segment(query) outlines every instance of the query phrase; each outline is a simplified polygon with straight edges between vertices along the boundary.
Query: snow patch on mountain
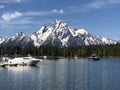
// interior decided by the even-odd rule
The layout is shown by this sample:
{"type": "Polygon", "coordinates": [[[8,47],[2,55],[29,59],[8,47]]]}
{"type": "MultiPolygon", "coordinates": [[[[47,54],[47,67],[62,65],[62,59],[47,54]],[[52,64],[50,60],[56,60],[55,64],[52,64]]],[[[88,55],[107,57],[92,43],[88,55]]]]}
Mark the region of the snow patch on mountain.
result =
{"type": "Polygon", "coordinates": [[[60,46],[61,44],[61,48],[63,46],[72,46],[87,45],[97,45],[102,44],[100,45],[105,44],[116,44],[116,41],[114,40],[108,39],[103,37],[91,35],[89,32],[84,29],[81,29],[71,28],[65,23],[63,23],[59,20],[54,20],[52,23],[52,24],[46,26],[42,26],[39,30],[31,35],[31,39],[34,41],[34,45],[38,47],[41,45],[53,45],[60,46]]]}
{"type": "Polygon", "coordinates": [[[28,45],[34,45],[31,43],[33,43],[31,39],[32,38],[26,35],[22,33],[24,32],[19,32],[17,33],[16,34],[11,36],[7,38],[4,38],[4,40],[1,44],[4,46],[19,46],[24,47],[28,45]]]}
{"type": "Polygon", "coordinates": [[[1,37],[0,38],[0,44],[2,44],[3,43],[5,39],[1,37]]]}
{"type": "Polygon", "coordinates": [[[76,35],[82,34],[86,35],[90,34],[84,29],[79,29],[77,30],[76,31],[76,35]]]}
{"type": "Polygon", "coordinates": [[[35,32],[30,35],[26,35],[21,32],[17,33],[14,35],[7,38],[0,38],[0,44],[4,46],[17,46],[15,45],[24,47],[26,46],[30,46],[34,45],[34,46],[38,47],[42,45],[49,45],[61,47],[67,46],[65,47],[72,46],[89,45],[98,45],[113,44],[117,44],[117,41],[103,37],[99,36],[96,36],[91,34],[87,31],[85,29],[77,28],[71,28],[66,24],[68,23],[63,23],[59,20],[54,20],[50,25],[46,25],[42,26],[39,30],[35,32]]]}

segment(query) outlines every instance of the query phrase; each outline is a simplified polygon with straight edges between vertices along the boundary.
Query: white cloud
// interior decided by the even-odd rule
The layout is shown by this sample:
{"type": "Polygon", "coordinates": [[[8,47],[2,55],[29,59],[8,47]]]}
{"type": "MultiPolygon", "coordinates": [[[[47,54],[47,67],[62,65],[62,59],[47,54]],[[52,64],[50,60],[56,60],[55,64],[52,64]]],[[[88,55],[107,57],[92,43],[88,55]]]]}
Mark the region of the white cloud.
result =
{"type": "Polygon", "coordinates": [[[29,16],[42,16],[50,14],[50,12],[46,11],[40,11],[42,12],[38,11],[40,12],[33,11],[29,11],[29,12],[24,13],[24,15],[29,16]]]}
{"type": "Polygon", "coordinates": [[[97,5],[99,9],[100,8],[103,8],[103,6],[106,6],[110,4],[120,4],[120,0],[97,0],[93,2],[87,5],[92,7],[90,8],[97,9],[97,5]]]}
{"type": "Polygon", "coordinates": [[[84,6],[85,9],[97,9],[102,8],[105,4],[105,2],[97,1],[90,3],[84,6]]]}
{"type": "Polygon", "coordinates": [[[110,3],[113,4],[119,4],[120,2],[120,0],[106,0],[110,3]]]}
{"type": "Polygon", "coordinates": [[[19,3],[22,1],[20,0],[12,0],[19,3]]]}
{"type": "Polygon", "coordinates": [[[64,12],[64,10],[62,9],[59,10],[55,9],[54,10],[48,11],[41,11],[35,12],[37,11],[31,11],[24,13],[24,15],[29,16],[43,16],[51,14],[63,14],[64,12]]]}
{"type": "Polygon", "coordinates": [[[22,1],[20,0],[0,0],[0,3],[20,3],[22,1]]]}
{"type": "Polygon", "coordinates": [[[120,0],[95,0],[95,1],[85,5],[84,6],[85,9],[95,9],[104,8],[104,7],[109,5],[110,4],[120,4],[120,0]]]}
{"type": "Polygon", "coordinates": [[[55,9],[51,11],[54,13],[61,14],[65,13],[64,12],[64,10],[62,9],[59,10],[55,9]]]}
{"type": "Polygon", "coordinates": [[[17,11],[13,13],[6,13],[2,15],[2,19],[8,22],[9,21],[13,19],[15,19],[23,15],[23,14],[17,11]]]}
{"type": "Polygon", "coordinates": [[[17,0],[17,2],[21,2],[21,0],[17,0]]]}
{"type": "Polygon", "coordinates": [[[1,9],[6,7],[4,5],[0,5],[0,9],[1,9]]]}
{"type": "Polygon", "coordinates": [[[90,11],[96,9],[100,9],[105,8],[110,5],[119,4],[120,4],[120,0],[94,0],[94,1],[80,6],[73,6],[69,8],[69,12],[83,12],[90,11]]]}

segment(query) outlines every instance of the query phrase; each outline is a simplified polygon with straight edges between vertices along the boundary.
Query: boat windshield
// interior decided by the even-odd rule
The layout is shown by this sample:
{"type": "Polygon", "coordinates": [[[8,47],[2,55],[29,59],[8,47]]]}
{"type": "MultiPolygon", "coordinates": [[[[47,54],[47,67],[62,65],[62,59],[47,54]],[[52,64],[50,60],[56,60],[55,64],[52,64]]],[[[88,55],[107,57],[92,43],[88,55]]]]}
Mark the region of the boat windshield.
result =
{"type": "Polygon", "coordinates": [[[26,59],[30,60],[30,58],[29,57],[25,57],[22,59],[26,59]]]}

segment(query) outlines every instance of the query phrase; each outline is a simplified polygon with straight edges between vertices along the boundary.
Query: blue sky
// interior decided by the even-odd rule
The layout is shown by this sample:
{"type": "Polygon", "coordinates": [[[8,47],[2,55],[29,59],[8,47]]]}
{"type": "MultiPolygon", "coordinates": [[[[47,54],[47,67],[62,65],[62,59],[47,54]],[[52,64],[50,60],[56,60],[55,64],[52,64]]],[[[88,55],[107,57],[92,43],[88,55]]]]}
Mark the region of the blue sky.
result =
{"type": "Polygon", "coordinates": [[[59,19],[63,22],[69,23],[68,24],[69,26],[73,28],[83,28],[87,30],[89,32],[94,35],[98,35],[106,37],[113,39],[118,40],[120,39],[120,0],[0,0],[0,36],[5,37],[12,35],[13,35],[17,32],[21,32],[21,31],[28,35],[29,34],[31,34],[39,29],[42,25],[46,25],[50,23],[55,19],[59,19]]]}

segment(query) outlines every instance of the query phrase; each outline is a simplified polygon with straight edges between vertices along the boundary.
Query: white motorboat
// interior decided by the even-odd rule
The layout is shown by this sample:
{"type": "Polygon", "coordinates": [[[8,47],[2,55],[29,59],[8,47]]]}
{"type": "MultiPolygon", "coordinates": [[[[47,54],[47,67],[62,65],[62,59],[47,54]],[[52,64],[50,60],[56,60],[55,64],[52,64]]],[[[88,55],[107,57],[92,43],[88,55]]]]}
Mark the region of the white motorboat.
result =
{"type": "Polygon", "coordinates": [[[16,57],[12,59],[8,59],[8,64],[12,64],[23,65],[37,65],[38,62],[40,62],[40,59],[33,58],[30,56],[26,57],[16,57]]]}
{"type": "Polygon", "coordinates": [[[8,61],[8,57],[0,57],[0,62],[3,62],[8,61]]]}

